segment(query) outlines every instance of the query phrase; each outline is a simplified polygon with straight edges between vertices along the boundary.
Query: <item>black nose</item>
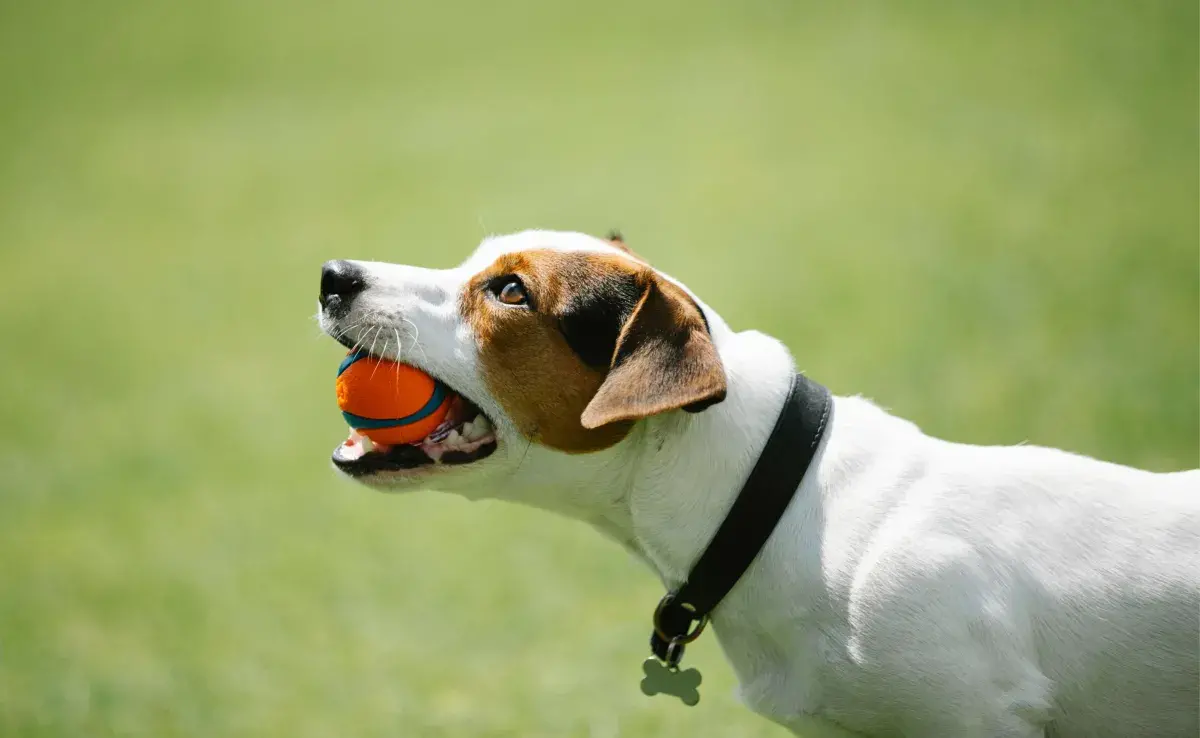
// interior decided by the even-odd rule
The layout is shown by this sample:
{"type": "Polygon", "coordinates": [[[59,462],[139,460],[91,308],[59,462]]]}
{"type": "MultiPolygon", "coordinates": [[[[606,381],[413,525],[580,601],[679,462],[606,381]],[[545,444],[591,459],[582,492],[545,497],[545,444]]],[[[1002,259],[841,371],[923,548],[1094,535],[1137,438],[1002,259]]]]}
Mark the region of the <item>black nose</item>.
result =
{"type": "Polygon", "coordinates": [[[347,309],[354,298],[365,288],[366,284],[362,270],[349,261],[341,260],[327,261],[322,268],[319,299],[321,306],[332,311],[338,308],[347,309]]]}

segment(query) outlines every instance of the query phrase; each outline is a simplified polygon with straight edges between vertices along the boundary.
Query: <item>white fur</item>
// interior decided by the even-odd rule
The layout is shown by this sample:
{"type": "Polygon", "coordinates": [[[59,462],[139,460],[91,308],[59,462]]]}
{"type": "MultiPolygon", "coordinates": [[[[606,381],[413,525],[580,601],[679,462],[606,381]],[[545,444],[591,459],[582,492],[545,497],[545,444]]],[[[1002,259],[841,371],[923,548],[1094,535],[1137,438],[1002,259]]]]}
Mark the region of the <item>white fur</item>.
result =
{"type": "MultiPolygon", "coordinates": [[[[758,559],[713,614],[713,627],[739,680],[743,699],[754,710],[809,738],[827,735],[998,737],[1140,736],[1194,738],[1200,728],[1200,471],[1158,475],[1037,446],[977,447],[937,440],[859,397],[837,397],[824,440],[793,501],[758,559]]],[[[722,520],[765,443],[794,371],[791,355],[779,342],[756,332],[733,332],[702,302],[728,377],[728,399],[698,415],[672,412],[643,421],[618,445],[594,454],[566,455],[524,442],[478,376],[475,339],[456,306],[464,282],[504,252],[533,248],[621,252],[603,241],[579,234],[531,231],[488,240],[458,269],[439,271],[366,263],[370,286],[342,321],[321,320],[325,329],[368,340],[373,326],[400,339],[389,352],[438,376],[472,399],[496,422],[500,447],[492,457],[463,467],[367,481],[385,489],[434,484],[473,497],[498,495],[589,521],[647,562],[669,587],[679,584],[722,520]]]]}

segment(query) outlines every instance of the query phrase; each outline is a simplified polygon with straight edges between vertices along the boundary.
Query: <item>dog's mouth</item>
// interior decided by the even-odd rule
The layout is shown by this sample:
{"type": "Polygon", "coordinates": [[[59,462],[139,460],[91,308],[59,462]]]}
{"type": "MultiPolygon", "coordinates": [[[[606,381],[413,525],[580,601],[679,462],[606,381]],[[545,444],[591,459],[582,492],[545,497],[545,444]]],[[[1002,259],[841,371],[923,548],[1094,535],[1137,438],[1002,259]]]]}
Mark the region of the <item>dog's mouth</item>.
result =
{"type": "Polygon", "coordinates": [[[446,419],[419,443],[388,445],[377,443],[351,428],[348,439],[333,450],[332,461],[339,470],[353,477],[362,477],[382,473],[403,473],[435,466],[460,466],[481,460],[491,455],[497,448],[498,443],[492,421],[471,401],[449,387],[452,394],[446,419]]]}

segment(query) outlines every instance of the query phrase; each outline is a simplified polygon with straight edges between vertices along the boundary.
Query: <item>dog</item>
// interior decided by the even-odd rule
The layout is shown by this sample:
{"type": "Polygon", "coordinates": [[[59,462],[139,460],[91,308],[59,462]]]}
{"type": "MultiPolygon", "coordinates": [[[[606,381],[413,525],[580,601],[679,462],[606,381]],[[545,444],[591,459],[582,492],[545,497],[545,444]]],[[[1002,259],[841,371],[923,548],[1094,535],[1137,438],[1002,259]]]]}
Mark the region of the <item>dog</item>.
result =
{"type": "MultiPolygon", "coordinates": [[[[803,736],[1089,737],[1197,737],[1200,722],[1200,471],[1152,473],[1036,446],[984,447],[941,441],[860,397],[836,397],[819,447],[793,498],[760,554],[712,614],[713,627],[738,680],[740,697],[753,710],[803,736]]],[[[584,520],[643,560],[669,588],[680,584],[717,529],[765,445],[796,372],[793,356],[779,341],[755,331],[736,332],[683,284],[650,266],[619,238],[537,230],[486,239],[457,269],[436,270],[374,262],[330,261],[322,270],[319,321],[323,330],[344,345],[414,365],[447,384],[458,397],[447,421],[457,432],[404,447],[381,447],[355,434],[333,454],[339,472],[373,488],[394,491],[431,486],[471,497],[500,497],[584,520]]]]}

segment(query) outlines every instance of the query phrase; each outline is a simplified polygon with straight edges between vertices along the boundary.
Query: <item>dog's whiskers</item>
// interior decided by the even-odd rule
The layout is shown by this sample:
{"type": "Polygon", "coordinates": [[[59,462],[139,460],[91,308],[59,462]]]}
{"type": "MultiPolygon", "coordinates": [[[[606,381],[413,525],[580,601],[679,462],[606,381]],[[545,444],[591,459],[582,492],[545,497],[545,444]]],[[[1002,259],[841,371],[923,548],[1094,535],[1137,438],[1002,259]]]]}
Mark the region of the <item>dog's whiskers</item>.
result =
{"type": "Polygon", "coordinates": [[[384,335],[384,341],[380,348],[379,347],[378,356],[383,357],[387,357],[389,349],[390,340],[391,340],[389,336],[384,335]]]}
{"type": "Polygon", "coordinates": [[[538,431],[536,425],[528,435],[527,443],[520,459],[509,474],[508,477],[513,478],[522,466],[533,444],[538,431]]]}
{"type": "Polygon", "coordinates": [[[362,348],[363,337],[360,333],[360,337],[354,341],[353,345],[350,348],[350,353],[354,353],[358,351],[362,348]]]}
{"type": "Polygon", "coordinates": [[[401,316],[401,320],[402,320],[411,327],[414,335],[412,345],[418,348],[421,352],[422,360],[428,362],[428,357],[420,342],[419,330],[416,324],[408,318],[401,316]]]}
{"type": "MultiPolygon", "coordinates": [[[[379,356],[375,352],[375,348],[379,335],[382,330],[382,326],[375,326],[374,334],[368,354],[375,356],[379,356]]],[[[378,369],[379,364],[377,362],[371,374],[370,379],[373,379],[375,373],[378,369]]]]}
{"type": "Polygon", "coordinates": [[[349,334],[353,330],[364,322],[361,318],[360,320],[337,331],[334,337],[336,340],[340,340],[349,334]]]}
{"type": "Polygon", "coordinates": [[[400,383],[400,370],[399,363],[402,359],[402,353],[401,340],[399,332],[394,326],[392,330],[397,343],[396,354],[396,359],[397,363],[394,368],[395,382],[395,391],[398,395],[400,392],[399,381],[400,383]]]}

